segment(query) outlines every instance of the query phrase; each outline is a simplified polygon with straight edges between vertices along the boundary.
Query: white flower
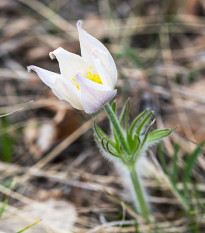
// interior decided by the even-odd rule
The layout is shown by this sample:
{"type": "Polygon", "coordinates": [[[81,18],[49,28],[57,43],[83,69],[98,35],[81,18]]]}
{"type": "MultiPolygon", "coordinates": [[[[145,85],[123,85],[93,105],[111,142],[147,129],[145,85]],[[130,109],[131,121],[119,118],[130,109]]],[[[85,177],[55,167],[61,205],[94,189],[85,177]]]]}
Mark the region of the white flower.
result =
{"type": "Polygon", "coordinates": [[[113,59],[107,48],[102,43],[82,29],[82,22],[78,20],[77,25],[82,57],[67,51],[62,48],[58,48],[49,54],[52,59],[55,58],[58,60],[61,74],[54,73],[32,65],[28,67],[28,71],[32,70],[36,72],[42,81],[51,88],[55,95],[60,99],[69,102],[74,107],[80,110],[83,110],[87,113],[92,114],[98,110],[107,102],[115,96],[117,92],[114,88],[117,78],[117,70],[113,59]]]}

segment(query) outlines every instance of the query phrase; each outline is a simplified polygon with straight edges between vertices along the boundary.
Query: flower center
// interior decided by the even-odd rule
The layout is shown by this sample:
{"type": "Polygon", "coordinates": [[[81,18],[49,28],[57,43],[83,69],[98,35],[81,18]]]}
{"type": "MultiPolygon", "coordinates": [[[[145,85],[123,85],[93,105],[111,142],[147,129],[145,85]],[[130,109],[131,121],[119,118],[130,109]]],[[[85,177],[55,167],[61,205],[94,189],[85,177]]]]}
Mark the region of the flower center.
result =
{"type": "MultiPolygon", "coordinates": [[[[89,69],[90,68],[86,75],[84,77],[99,84],[103,84],[101,79],[99,75],[100,74],[96,74],[92,72],[93,69],[90,65],[89,69]]],[[[80,87],[79,89],[79,85],[77,82],[76,87],[79,91],[80,87]]],[[[73,80],[74,81],[76,82],[76,80],[74,77],[73,80]]]]}
{"type": "Polygon", "coordinates": [[[103,84],[101,79],[99,75],[92,72],[92,68],[93,69],[91,66],[89,67],[90,69],[85,76],[85,78],[89,79],[97,83],[102,84],[103,84]]]}

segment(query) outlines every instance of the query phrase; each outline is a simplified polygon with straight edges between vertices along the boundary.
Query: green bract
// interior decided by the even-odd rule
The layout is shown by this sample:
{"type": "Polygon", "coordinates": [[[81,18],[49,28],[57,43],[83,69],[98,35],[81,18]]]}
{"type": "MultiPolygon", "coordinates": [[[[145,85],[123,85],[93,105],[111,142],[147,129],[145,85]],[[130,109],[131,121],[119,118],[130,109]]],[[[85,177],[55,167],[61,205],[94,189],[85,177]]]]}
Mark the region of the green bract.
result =
{"type": "Polygon", "coordinates": [[[95,122],[94,125],[95,137],[96,141],[101,149],[106,153],[106,155],[112,158],[118,158],[124,165],[130,169],[133,169],[135,166],[137,161],[147,148],[155,143],[160,140],[172,133],[172,129],[166,129],[156,130],[151,132],[151,129],[155,121],[154,113],[148,109],[144,111],[135,118],[130,125],[129,120],[130,100],[128,99],[123,108],[119,117],[117,117],[116,108],[116,102],[114,102],[111,107],[109,104],[104,105],[107,112],[110,121],[112,133],[112,137],[110,138],[95,122]]]}

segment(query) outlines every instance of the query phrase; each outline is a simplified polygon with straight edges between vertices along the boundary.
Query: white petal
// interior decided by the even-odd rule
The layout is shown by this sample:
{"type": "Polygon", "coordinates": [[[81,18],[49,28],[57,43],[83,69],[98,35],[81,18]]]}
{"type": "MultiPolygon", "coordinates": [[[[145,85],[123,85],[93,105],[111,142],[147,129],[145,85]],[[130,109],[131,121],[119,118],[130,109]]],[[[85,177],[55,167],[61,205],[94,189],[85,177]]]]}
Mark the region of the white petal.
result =
{"type": "Polygon", "coordinates": [[[103,52],[102,50],[94,49],[93,49],[92,53],[93,59],[95,66],[96,71],[99,75],[102,81],[103,85],[105,85],[111,88],[112,89],[114,89],[115,83],[115,82],[112,78],[112,76],[109,69],[108,65],[105,64],[110,62],[108,62],[108,57],[107,53],[103,52]]]}
{"type": "Polygon", "coordinates": [[[28,72],[32,70],[36,72],[41,80],[48,86],[52,89],[53,92],[59,99],[64,100],[68,102],[74,107],[81,110],[83,109],[82,106],[80,96],[80,92],[75,86],[65,79],[59,74],[43,69],[39,67],[34,66],[30,66],[26,68],[28,68],[28,72]]]}
{"type": "Polygon", "coordinates": [[[97,90],[109,91],[112,90],[110,87],[97,83],[91,80],[84,77],[83,77],[81,73],[77,73],[76,77],[75,75],[77,82],[78,83],[80,84],[82,82],[87,83],[85,84],[97,90]]]}
{"type": "Polygon", "coordinates": [[[109,69],[110,78],[115,85],[117,78],[117,71],[115,63],[110,53],[106,47],[98,40],[89,34],[84,30],[82,28],[82,23],[83,22],[79,21],[77,23],[78,33],[79,31],[79,37],[81,49],[81,54],[84,59],[92,66],[96,68],[95,65],[95,63],[93,59],[93,55],[92,54],[94,49],[96,49],[99,51],[103,51],[100,53],[99,53],[98,57],[104,64],[107,68],[108,71],[109,69]],[[106,53],[107,54],[107,58],[108,59],[104,60],[105,56],[104,56],[103,52],[106,53]]]}
{"type": "Polygon", "coordinates": [[[117,92],[117,90],[112,90],[100,84],[97,84],[83,77],[79,74],[77,74],[76,77],[78,83],[79,83],[81,95],[81,100],[84,111],[89,114],[92,114],[99,110],[101,107],[115,96],[117,92]]]}
{"type": "Polygon", "coordinates": [[[63,77],[71,82],[73,82],[73,78],[75,77],[76,73],[81,72],[83,76],[84,75],[89,71],[89,66],[84,59],[80,56],[69,52],[60,47],[59,48],[49,53],[49,54],[52,59],[56,57],[59,63],[60,70],[63,77]]]}

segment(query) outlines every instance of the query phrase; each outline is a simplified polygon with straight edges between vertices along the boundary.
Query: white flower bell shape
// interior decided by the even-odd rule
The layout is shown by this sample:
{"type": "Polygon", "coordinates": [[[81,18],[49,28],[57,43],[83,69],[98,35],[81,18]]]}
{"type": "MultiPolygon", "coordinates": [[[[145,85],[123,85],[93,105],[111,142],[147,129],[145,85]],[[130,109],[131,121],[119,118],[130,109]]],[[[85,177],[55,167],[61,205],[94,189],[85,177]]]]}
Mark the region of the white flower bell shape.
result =
{"type": "Polygon", "coordinates": [[[73,53],[68,52],[62,48],[58,48],[49,54],[52,59],[55,58],[58,60],[61,74],[54,73],[32,65],[28,67],[28,71],[32,70],[36,72],[42,81],[51,88],[54,93],[60,100],[64,100],[70,103],[74,107],[80,110],[84,110],[87,114],[92,114],[99,110],[102,106],[116,95],[117,91],[114,87],[117,80],[117,70],[113,58],[105,46],[98,40],[82,29],[82,22],[78,20],[77,25],[79,36],[82,57],[73,53]]]}

